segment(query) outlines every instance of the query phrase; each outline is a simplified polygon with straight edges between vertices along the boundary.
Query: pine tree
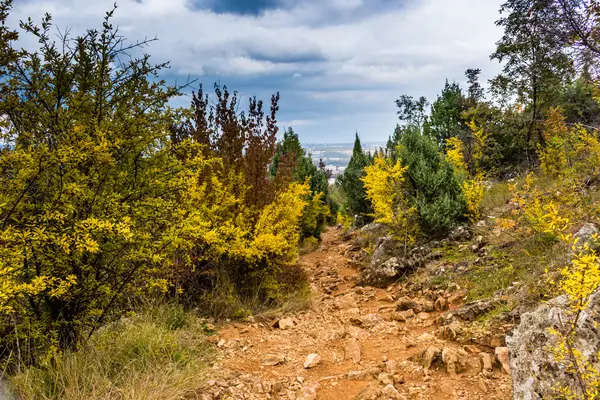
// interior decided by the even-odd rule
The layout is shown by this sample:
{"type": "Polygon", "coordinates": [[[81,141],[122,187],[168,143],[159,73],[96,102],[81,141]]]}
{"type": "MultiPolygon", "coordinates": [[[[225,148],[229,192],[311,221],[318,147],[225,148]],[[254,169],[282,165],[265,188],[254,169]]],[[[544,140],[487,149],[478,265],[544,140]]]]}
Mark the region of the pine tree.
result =
{"type": "Polygon", "coordinates": [[[365,174],[365,167],[369,165],[369,161],[370,157],[363,151],[358,133],[356,133],[352,156],[346,169],[343,174],[338,179],[338,183],[341,187],[346,197],[344,205],[347,212],[356,217],[358,224],[371,220],[372,208],[370,202],[367,198],[366,193],[362,179],[365,174]]]}
{"type": "Polygon", "coordinates": [[[452,137],[461,136],[465,132],[469,130],[461,115],[467,108],[466,100],[459,85],[455,82],[450,83],[446,80],[444,88],[441,94],[433,103],[431,109],[431,114],[427,124],[430,137],[437,142],[438,145],[444,147],[446,140],[452,137]]]}

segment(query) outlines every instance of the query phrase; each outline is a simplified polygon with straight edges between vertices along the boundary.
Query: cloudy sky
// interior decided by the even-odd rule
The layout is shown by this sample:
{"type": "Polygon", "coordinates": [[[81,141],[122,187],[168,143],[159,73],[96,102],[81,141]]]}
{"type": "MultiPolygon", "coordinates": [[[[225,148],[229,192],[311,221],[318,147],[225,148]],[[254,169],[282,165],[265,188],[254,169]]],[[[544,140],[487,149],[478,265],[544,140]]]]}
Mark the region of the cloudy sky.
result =
{"type": "MultiPolygon", "coordinates": [[[[237,91],[245,98],[253,94],[268,101],[270,94],[279,91],[281,96],[279,120],[282,126],[293,126],[303,142],[349,142],[356,130],[365,141],[385,140],[393,130],[397,120],[394,100],[404,93],[434,99],[446,79],[464,82],[464,69],[481,67],[483,81],[498,73],[499,65],[488,59],[502,33],[495,25],[501,0],[118,0],[114,22],[128,39],[134,40],[157,36],[159,40],[147,49],[156,62],[170,60],[172,68],[164,75],[170,81],[185,81],[189,75],[210,88],[215,80],[237,91]]],[[[61,28],[70,27],[75,34],[89,27],[100,27],[104,13],[112,7],[114,0],[15,0],[11,23],[31,17],[38,22],[45,11],[53,14],[55,25],[61,28]]],[[[189,97],[177,102],[188,105],[189,97]]]]}

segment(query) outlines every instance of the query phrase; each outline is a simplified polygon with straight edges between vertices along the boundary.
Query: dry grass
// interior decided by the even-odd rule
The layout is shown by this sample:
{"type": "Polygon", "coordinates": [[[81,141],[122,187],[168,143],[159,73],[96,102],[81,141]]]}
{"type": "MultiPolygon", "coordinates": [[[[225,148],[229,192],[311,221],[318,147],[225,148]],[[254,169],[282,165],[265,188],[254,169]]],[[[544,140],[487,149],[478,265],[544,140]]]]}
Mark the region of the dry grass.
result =
{"type": "Polygon", "coordinates": [[[163,305],[105,327],[95,334],[85,347],[75,352],[66,352],[44,366],[29,369],[11,379],[14,389],[22,399],[63,399],[67,400],[98,399],[146,400],[157,399],[184,399],[200,387],[204,379],[205,367],[211,356],[211,349],[205,339],[209,332],[204,321],[184,311],[179,307],[163,305]]]}

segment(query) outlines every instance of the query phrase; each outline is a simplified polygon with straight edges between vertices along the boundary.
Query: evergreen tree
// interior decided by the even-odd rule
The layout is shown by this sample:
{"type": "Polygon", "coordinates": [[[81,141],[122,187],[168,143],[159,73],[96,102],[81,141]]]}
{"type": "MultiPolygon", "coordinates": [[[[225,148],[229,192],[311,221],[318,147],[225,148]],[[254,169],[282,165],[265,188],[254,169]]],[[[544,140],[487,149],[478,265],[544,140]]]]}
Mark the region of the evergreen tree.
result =
{"type": "Polygon", "coordinates": [[[346,197],[344,205],[346,210],[353,216],[357,217],[357,223],[361,224],[369,220],[372,213],[372,208],[370,203],[366,196],[366,194],[362,179],[365,173],[365,167],[370,164],[370,156],[363,151],[358,134],[356,132],[352,156],[346,169],[343,174],[338,179],[338,183],[341,187],[346,197]]]}
{"type": "Polygon", "coordinates": [[[463,136],[468,129],[462,117],[462,113],[466,110],[467,106],[466,100],[459,85],[455,82],[450,83],[446,80],[444,89],[441,94],[432,105],[431,110],[431,114],[427,123],[428,127],[427,131],[433,140],[439,145],[444,147],[447,139],[457,136],[463,136]]]}
{"type": "Polygon", "coordinates": [[[289,127],[284,133],[283,139],[277,143],[274,157],[270,166],[270,172],[273,177],[277,176],[279,172],[279,175],[286,175],[291,178],[294,170],[300,162],[301,158],[305,156],[305,152],[301,145],[298,135],[294,131],[292,127],[289,127]],[[285,173],[284,171],[277,171],[281,168],[285,169],[285,173]]]}
{"type": "Polygon", "coordinates": [[[291,182],[303,183],[308,181],[310,189],[309,201],[302,218],[302,238],[311,237],[319,238],[323,227],[326,221],[328,207],[328,178],[323,170],[314,164],[311,156],[302,147],[298,136],[291,127],[286,131],[282,140],[277,143],[274,157],[270,167],[270,173],[279,185],[284,187],[291,182]]]}
{"type": "Polygon", "coordinates": [[[484,91],[479,82],[479,76],[481,72],[481,69],[468,69],[464,72],[469,86],[467,91],[468,95],[469,105],[472,106],[476,105],[484,96],[484,91]]]}
{"type": "Polygon", "coordinates": [[[407,167],[406,175],[407,191],[407,197],[416,209],[418,214],[419,224],[424,234],[431,236],[442,236],[450,230],[454,224],[464,218],[466,210],[466,205],[460,184],[451,165],[441,155],[437,145],[429,138],[414,130],[409,130],[400,139],[400,151],[399,156],[403,166],[407,167]]]}

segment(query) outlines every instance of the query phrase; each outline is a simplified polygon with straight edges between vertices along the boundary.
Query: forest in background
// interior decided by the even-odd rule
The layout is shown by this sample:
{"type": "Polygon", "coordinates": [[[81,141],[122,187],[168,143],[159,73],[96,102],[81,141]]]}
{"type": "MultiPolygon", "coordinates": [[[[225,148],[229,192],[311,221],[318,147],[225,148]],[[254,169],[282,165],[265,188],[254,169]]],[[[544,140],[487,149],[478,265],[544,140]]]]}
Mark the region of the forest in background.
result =
{"type": "MultiPolygon", "coordinates": [[[[599,203],[594,196],[600,165],[598,63],[600,55],[600,6],[591,0],[507,0],[497,23],[505,32],[491,58],[502,63],[503,71],[484,89],[477,68],[466,70],[468,88],[448,80],[434,102],[402,94],[397,100],[399,123],[385,147],[372,154],[363,152],[358,134],[347,170],[330,187],[324,165],[314,165],[291,127],[278,139],[279,92],[266,103],[252,96],[244,108],[236,92],[215,84],[210,98],[202,86],[193,93],[190,108],[171,108],[168,102],[188,87],[169,85],[159,77],[168,64],[153,64],[149,55],[128,56],[150,42],[127,42],[110,22],[116,9],[109,11],[100,29],[90,29],[79,37],[62,36],[56,41],[50,14],[39,23],[24,20],[16,30],[6,25],[13,1],[0,1],[0,349],[3,368],[11,377],[33,370],[49,377],[64,353],[84,348],[108,324],[152,304],[172,310],[176,325],[187,319],[185,311],[195,309],[216,318],[244,318],[267,309],[280,307],[309,288],[297,261],[300,246],[316,246],[327,223],[352,228],[374,221],[386,224],[404,248],[444,237],[460,224],[479,223],[489,182],[513,179],[512,198],[519,210],[496,222],[511,235],[535,235],[552,244],[576,245],[569,228],[581,221],[598,222],[599,203]],[[16,47],[19,35],[36,37],[40,47],[33,52],[16,47]]],[[[572,264],[561,271],[559,288],[569,296],[575,314],[586,308],[586,301],[600,284],[595,245],[586,245],[572,264]]],[[[581,366],[586,362],[568,350],[574,329],[564,335],[564,357],[581,366]]],[[[579,379],[585,387],[599,377],[581,373],[579,379]]],[[[154,314],[153,327],[163,324],[154,314]]]]}

